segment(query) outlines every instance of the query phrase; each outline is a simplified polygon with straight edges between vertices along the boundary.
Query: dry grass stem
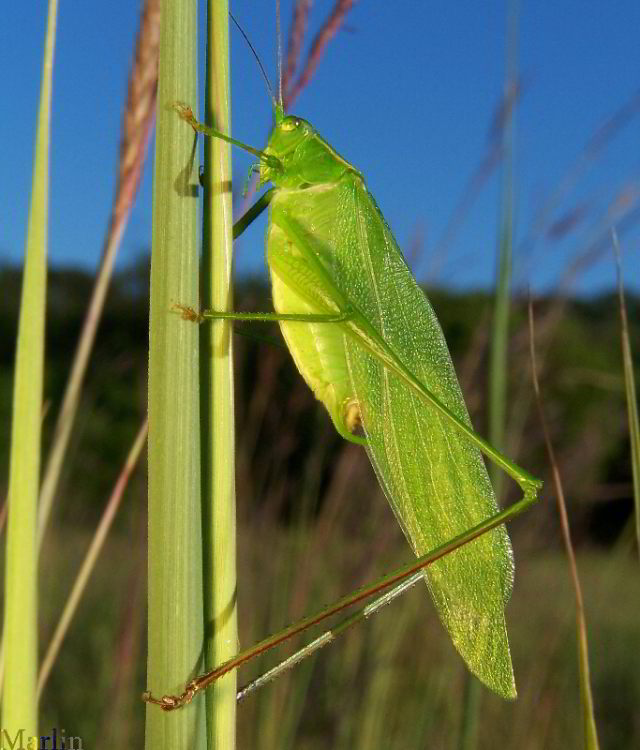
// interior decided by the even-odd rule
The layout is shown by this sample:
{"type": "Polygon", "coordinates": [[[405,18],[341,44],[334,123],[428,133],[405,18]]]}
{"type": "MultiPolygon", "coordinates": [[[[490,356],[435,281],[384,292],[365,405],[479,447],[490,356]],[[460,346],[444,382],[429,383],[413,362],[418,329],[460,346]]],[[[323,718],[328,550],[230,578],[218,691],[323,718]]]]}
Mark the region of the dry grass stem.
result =
{"type": "Polygon", "coordinates": [[[304,68],[297,81],[284,96],[285,111],[289,109],[300,93],[308,84],[312,78],[324,54],[326,46],[342,27],[345,17],[355,4],[356,0],[338,0],[331,14],[314,39],[304,68]]]}
{"type": "Polygon", "coordinates": [[[113,489],[84,560],[79,571],[64,609],[41,665],[38,677],[37,694],[39,699],[48,678],[65,636],[101,551],[118,509],[129,480],[136,466],[146,441],[148,426],[146,417],[136,437],[120,474],[113,489]]]}
{"type": "Polygon", "coordinates": [[[533,384],[537,408],[552,472],[563,539],[567,555],[576,604],[576,616],[578,635],[578,654],[579,660],[581,697],[583,710],[585,748],[598,749],[597,729],[595,723],[589,664],[587,629],[582,591],[579,578],[568,518],[562,482],[543,408],[537,372],[535,349],[535,339],[533,305],[530,298],[528,309],[530,348],[533,384]]]}
{"type": "Polygon", "coordinates": [[[110,234],[115,232],[126,218],[132,206],[138,188],[155,117],[155,110],[157,87],[158,53],[160,26],[160,0],[147,0],[143,12],[141,27],[136,41],[135,62],[129,81],[121,142],[116,192],[111,219],[110,234]]]}
{"type": "Polygon", "coordinates": [[[287,47],[286,64],[283,72],[282,83],[282,90],[288,91],[296,71],[308,23],[308,19],[311,8],[313,4],[313,0],[298,0],[295,7],[287,47]]]}
{"type": "Polygon", "coordinates": [[[141,28],[137,38],[135,62],[130,78],[123,128],[116,193],[100,266],[80,336],[54,432],[52,444],[43,475],[38,512],[38,547],[41,547],[78,406],[83,382],[98,326],[102,313],[115,260],[139,184],[155,117],[160,16],[160,0],[146,0],[141,28]]]}
{"type": "Polygon", "coordinates": [[[616,261],[620,317],[621,323],[621,340],[625,386],[629,426],[635,514],[636,540],[640,551],[640,426],[638,414],[633,358],[630,343],[629,330],[623,284],[621,254],[617,234],[614,228],[612,234],[613,247],[616,261]]]}

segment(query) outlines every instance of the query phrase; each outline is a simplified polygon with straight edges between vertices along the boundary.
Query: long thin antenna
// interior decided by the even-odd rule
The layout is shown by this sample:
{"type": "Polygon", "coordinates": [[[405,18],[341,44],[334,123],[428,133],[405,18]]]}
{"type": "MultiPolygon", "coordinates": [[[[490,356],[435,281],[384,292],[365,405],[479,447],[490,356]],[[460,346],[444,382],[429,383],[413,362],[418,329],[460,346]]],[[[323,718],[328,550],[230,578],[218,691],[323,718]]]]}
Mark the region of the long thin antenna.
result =
{"type": "Polygon", "coordinates": [[[282,75],[282,44],[281,25],[280,4],[280,0],[276,0],[276,24],[277,46],[277,70],[278,78],[279,100],[280,107],[283,107],[283,93],[282,86],[283,88],[282,75]]]}
{"type": "Polygon", "coordinates": [[[239,23],[229,10],[229,16],[240,32],[255,58],[263,77],[267,87],[268,93],[272,102],[274,109],[277,109],[277,102],[271,85],[265,70],[257,53],[247,35],[239,23]]]}

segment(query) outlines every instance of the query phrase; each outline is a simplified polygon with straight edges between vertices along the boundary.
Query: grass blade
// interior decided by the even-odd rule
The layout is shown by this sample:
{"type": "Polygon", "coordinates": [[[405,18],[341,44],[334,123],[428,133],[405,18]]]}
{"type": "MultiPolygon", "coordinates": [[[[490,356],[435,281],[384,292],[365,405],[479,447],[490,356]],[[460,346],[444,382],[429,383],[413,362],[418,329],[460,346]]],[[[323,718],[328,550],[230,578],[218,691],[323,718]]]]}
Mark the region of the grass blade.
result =
{"type": "MultiPolygon", "coordinates": [[[[149,455],[148,686],[159,691],[182,682],[201,667],[203,636],[198,353],[199,330],[170,311],[175,302],[198,306],[198,178],[194,163],[195,143],[193,132],[183,124],[170,106],[179,99],[197,105],[197,3],[193,0],[162,0],[161,14],[151,270],[149,381],[149,455]]],[[[205,746],[205,717],[202,707],[192,706],[183,715],[170,717],[159,711],[147,710],[145,742],[149,750],[189,750],[205,746]]]]}
{"type": "MultiPolygon", "coordinates": [[[[201,343],[203,348],[202,367],[203,423],[205,436],[202,455],[203,476],[205,621],[207,625],[205,656],[206,670],[234,656],[237,648],[235,461],[234,395],[233,388],[232,326],[230,321],[220,321],[203,327],[201,343]]],[[[204,306],[218,310],[232,310],[232,211],[230,146],[217,138],[207,138],[205,142],[205,175],[203,247],[204,306]]],[[[230,105],[229,34],[228,1],[208,2],[208,25],[206,107],[206,121],[225,133],[231,133],[230,105]]],[[[231,749],[235,746],[236,677],[234,671],[217,683],[207,695],[208,747],[231,749]]]]}
{"type": "MultiPolygon", "coordinates": [[[[503,451],[506,416],[507,386],[507,367],[513,235],[513,177],[515,122],[513,107],[514,95],[517,88],[517,60],[518,2],[508,3],[507,23],[506,66],[504,88],[504,110],[506,114],[501,133],[502,139],[501,150],[504,155],[502,178],[502,198],[498,261],[498,277],[495,291],[488,379],[488,435],[490,443],[499,451],[503,451]]],[[[478,729],[480,721],[482,696],[480,683],[466,674],[459,746],[463,750],[474,750],[478,744],[478,729]]],[[[495,465],[491,465],[489,473],[498,504],[500,503],[504,475],[495,465]]]]}
{"type": "Polygon", "coordinates": [[[19,732],[31,737],[37,736],[36,672],[37,668],[37,565],[36,528],[39,475],[43,385],[49,176],[49,154],[52,76],[57,14],[57,0],[50,0],[49,5],[34,161],[31,202],[29,213],[15,366],[9,485],[9,504],[5,580],[4,643],[6,676],[2,713],[2,729],[12,738],[19,732]]]}
{"type": "Polygon", "coordinates": [[[617,274],[621,327],[621,338],[626,396],[628,413],[634,495],[636,536],[639,552],[640,550],[640,426],[635,385],[632,353],[631,351],[623,283],[620,251],[617,233],[613,229],[612,237],[617,269],[617,274]]]}
{"type": "MultiPolygon", "coordinates": [[[[210,669],[233,656],[237,649],[235,465],[234,397],[233,388],[232,329],[230,322],[221,321],[203,328],[202,341],[204,352],[202,362],[203,415],[206,437],[203,453],[203,465],[205,568],[205,621],[208,625],[205,659],[206,668],[210,669]]],[[[205,141],[205,161],[204,260],[204,306],[219,310],[232,310],[232,211],[230,146],[219,139],[212,138],[205,141]]],[[[230,108],[229,32],[228,1],[214,2],[208,2],[208,22],[206,120],[224,132],[231,133],[230,108]]],[[[234,671],[207,693],[207,710],[209,746],[233,749],[235,743],[236,676],[234,671]]]]}
{"type": "Polygon", "coordinates": [[[38,548],[40,549],[50,514],[79,403],[82,386],[101,317],[116,257],[138,189],[155,118],[160,0],[146,0],[141,27],[137,38],[135,63],[130,76],[120,152],[118,178],[110,222],[97,275],[55,427],[53,441],[45,464],[38,510],[38,548]]]}
{"type": "Polygon", "coordinates": [[[530,353],[531,357],[534,389],[538,411],[551,466],[563,538],[567,554],[572,582],[575,594],[580,684],[580,694],[582,707],[584,742],[585,750],[598,750],[599,746],[596,727],[590,678],[587,631],[582,592],[570,531],[562,483],[543,409],[536,367],[533,307],[530,299],[529,311],[530,353]]]}
{"type": "Polygon", "coordinates": [[[148,425],[146,418],[135,439],[103,513],[102,517],[77,576],[45,655],[39,671],[37,688],[38,700],[41,695],[70,624],[80,601],[108,534],[120,504],[129,480],[136,466],[146,441],[148,425]]]}

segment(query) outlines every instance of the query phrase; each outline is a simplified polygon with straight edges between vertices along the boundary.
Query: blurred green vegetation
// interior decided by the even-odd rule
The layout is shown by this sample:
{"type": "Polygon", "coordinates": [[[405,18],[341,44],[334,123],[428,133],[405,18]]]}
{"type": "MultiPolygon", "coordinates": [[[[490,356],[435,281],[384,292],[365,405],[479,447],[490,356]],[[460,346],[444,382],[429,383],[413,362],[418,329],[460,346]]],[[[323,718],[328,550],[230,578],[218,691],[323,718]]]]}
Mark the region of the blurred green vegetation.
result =
{"type": "MultiPolygon", "coordinates": [[[[244,646],[410,558],[409,550],[382,495],[363,450],[342,440],[296,371],[286,349],[240,334],[235,340],[239,546],[239,602],[241,642],[244,646]]],[[[549,298],[536,301],[537,345],[545,410],[562,472],[585,597],[596,715],[602,748],[640,747],[640,635],[638,562],[630,526],[632,485],[615,293],[588,300],[549,298]]],[[[425,589],[419,587],[308,663],[248,699],[239,707],[239,748],[372,748],[455,747],[462,702],[463,666],[439,624],[425,589]]],[[[516,557],[516,585],[507,615],[520,699],[510,705],[486,692],[480,731],[480,747],[523,748],[579,748],[581,728],[576,655],[574,606],[542,439],[533,408],[525,299],[515,299],[509,346],[508,455],[546,482],[541,503],[510,526],[516,557]]],[[[85,747],[141,745],[145,710],[138,696],[144,688],[146,657],[146,462],[136,472],[111,535],[42,698],[42,730],[54,725],[83,738],[85,747]]],[[[114,276],[42,557],[41,574],[41,645],[44,650],[97,522],[145,412],[148,347],[148,260],[114,276]]],[[[432,288],[428,293],[444,330],[477,431],[486,435],[484,404],[492,295],[482,292],[458,294],[432,288]]],[[[45,454],[94,279],[78,270],[54,270],[49,274],[44,428],[45,454]]],[[[21,271],[5,267],[0,275],[0,494],[6,495],[13,362],[21,271]]],[[[262,279],[245,279],[235,289],[238,310],[270,310],[269,288],[262,279]]],[[[636,373],[640,371],[639,297],[627,296],[636,373]]],[[[240,671],[241,685],[275,660],[271,656],[240,671]]],[[[242,332],[281,340],[276,326],[253,327],[242,332]]]]}

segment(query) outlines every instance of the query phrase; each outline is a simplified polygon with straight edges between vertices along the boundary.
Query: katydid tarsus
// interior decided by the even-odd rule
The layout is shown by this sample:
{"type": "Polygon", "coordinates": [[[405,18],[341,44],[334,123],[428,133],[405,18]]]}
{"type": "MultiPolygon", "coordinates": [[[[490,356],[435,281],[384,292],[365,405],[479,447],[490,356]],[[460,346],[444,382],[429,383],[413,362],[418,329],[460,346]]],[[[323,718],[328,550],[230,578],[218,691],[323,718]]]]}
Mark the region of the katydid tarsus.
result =
{"type": "MultiPolygon", "coordinates": [[[[526,500],[535,497],[541,483],[497,451],[473,430],[440,325],[425,295],[413,277],[361,173],[339,155],[306,120],[284,113],[281,105],[275,104],[275,125],[263,152],[196,121],[189,107],[175,105],[180,115],[198,132],[233,143],[258,157],[259,187],[270,182],[273,186],[234,228],[235,237],[260,213],[269,207],[266,259],[272,282],[274,313],[240,313],[180,308],[185,318],[196,320],[278,321],[286,344],[302,376],[326,408],[340,435],[365,447],[380,484],[416,556],[425,554],[496,514],[498,509],[482,453],[517,482],[526,500]]],[[[504,612],[512,588],[513,568],[511,544],[503,524],[434,562],[424,575],[439,616],[471,672],[504,698],[516,697],[504,612]]]]}

